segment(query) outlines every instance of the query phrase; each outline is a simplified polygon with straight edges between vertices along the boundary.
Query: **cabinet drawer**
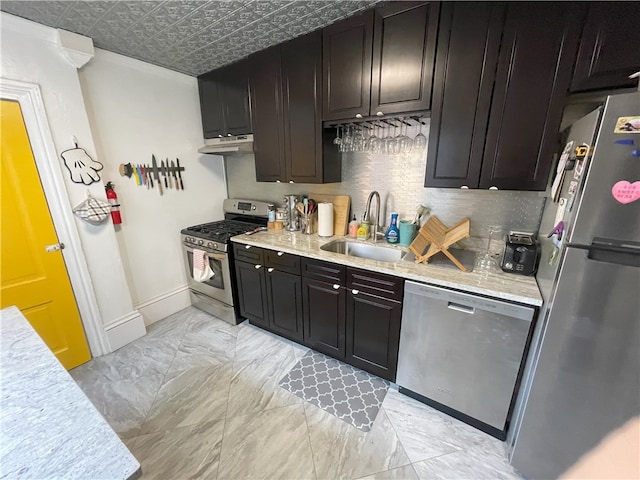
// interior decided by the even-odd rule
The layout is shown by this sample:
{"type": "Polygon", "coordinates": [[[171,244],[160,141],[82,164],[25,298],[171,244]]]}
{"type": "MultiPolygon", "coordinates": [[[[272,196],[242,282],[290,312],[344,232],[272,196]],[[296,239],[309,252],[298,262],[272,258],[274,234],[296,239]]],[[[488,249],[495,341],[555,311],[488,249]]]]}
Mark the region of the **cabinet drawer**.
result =
{"type": "Polygon", "coordinates": [[[311,278],[332,283],[335,283],[344,286],[346,278],[346,267],[337,264],[306,258],[302,258],[302,277],[311,278]]]}
{"type": "Polygon", "coordinates": [[[402,300],[404,287],[404,279],[387,275],[376,273],[369,271],[347,268],[347,288],[389,299],[400,301],[402,300]]]}
{"type": "Polygon", "coordinates": [[[266,266],[277,269],[279,271],[290,273],[296,275],[300,275],[300,257],[280,251],[264,250],[264,261],[266,266]]]}
{"type": "Polygon", "coordinates": [[[264,264],[264,253],[263,249],[254,246],[234,243],[233,245],[234,251],[234,256],[236,261],[244,261],[249,263],[258,264],[264,264]]]}

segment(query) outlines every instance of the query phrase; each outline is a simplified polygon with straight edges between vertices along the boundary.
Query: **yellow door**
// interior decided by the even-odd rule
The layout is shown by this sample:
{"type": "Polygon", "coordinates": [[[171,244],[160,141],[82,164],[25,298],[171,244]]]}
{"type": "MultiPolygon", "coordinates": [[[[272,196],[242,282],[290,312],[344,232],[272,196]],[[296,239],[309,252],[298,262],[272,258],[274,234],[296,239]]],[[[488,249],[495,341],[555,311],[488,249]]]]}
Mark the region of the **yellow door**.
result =
{"type": "Polygon", "coordinates": [[[59,243],[40,181],[19,104],[15,102],[3,100],[0,105],[0,135],[1,139],[0,186],[0,308],[16,305],[64,366],[69,369],[88,361],[91,357],[64,261],[60,250],[48,252],[45,247],[59,243]]]}

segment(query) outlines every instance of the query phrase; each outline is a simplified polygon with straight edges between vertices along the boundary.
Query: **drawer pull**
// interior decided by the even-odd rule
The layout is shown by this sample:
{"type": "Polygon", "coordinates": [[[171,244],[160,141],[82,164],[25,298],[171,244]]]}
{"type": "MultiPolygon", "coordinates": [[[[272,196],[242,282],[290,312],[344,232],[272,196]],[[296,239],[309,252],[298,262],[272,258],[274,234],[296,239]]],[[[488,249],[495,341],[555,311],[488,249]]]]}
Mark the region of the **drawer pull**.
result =
{"type": "Polygon", "coordinates": [[[259,269],[263,266],[259,264],[257,265],[255,265],[254,267],[255,269],[259,269]]]}
{"type": "Polygon", "coordinates": [[[363,115],[359,113],[354,116],[359,119],[363,118],[363,115]]]}
{"type": "Polygon", "coordinates": [[[268,272],[270,273],[273,272],[274,268],[268,268],[268,272]]]}
{"type": "Polygon", "coordinates": [[[334,283],[333,288],[337,290],[338,288],[339,290],[340,286],[339,284],[335,284],[334,283]]]}
{"type": "Polygon", "coordinates": [[[245,245],[245,249],[247,249],[247,250],[251,248],[251,245],[245,245]]]}
{"type": "Polygon", "coordinates": [[[284,255],[284,252],[280,251],[278,253],[277,251],[277,256],[281,256],[284,255]]]}
{"type": "Polygon", "coordinates": [[[473,315],[475,312],[475,308],[460,304],[452,302],[448,302],[447,307],[447,308],[463,313],[473,315]]]}
{"type": "Polygon", "coordinates": [[[353,289],[352,292],[353,295],[357,295],[359,292],[359,290],[355,289],[353,289]]]}

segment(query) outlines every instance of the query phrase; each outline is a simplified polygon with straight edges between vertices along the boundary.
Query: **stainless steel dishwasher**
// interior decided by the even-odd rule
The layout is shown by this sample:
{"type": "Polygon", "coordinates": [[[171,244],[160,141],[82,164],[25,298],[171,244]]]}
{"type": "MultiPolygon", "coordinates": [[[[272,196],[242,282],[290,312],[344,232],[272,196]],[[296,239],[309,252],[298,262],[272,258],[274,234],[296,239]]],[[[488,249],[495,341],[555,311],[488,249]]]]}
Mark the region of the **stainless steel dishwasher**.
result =
{"type": "Polygon", "coordinates": [[[400,391],[466,422],[500,439],[505,439],[511,406],[522,365],[535,312],[534,308],[406,280],[405,288],[397,376],[400,391]]]}

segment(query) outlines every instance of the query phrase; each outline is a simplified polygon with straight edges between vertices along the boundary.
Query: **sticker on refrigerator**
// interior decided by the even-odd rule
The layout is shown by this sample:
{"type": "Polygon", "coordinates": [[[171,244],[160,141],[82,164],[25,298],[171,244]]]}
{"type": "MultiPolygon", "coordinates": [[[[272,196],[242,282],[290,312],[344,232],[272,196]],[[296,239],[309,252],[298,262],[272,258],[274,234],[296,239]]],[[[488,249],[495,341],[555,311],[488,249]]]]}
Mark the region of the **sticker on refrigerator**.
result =
{"type": "Polygon", "coordinates": [[[568,188],[568,194],[571,195],[575,195],[576,191],[577,191],[578,183],[577,181],[571,181],[568,188]]]}
{"type": "Polygon", "coordinates": [[[616,122],[614,130],[614,133],[640,133],[640,116],[626,116],[624,117],[619,117],[616,122]]]}
{"type": "Polygon", "coordinates": [[[622,204],[628,204],[634,202],[640,198],[640,181],[638,181],[631,183],[625,180],[623,180],[616,183],[612,188],[612,194],[615,200],[622,204]]]}
{"type": "Polygon", "coordinates": [[[576,164],[574,171],[573,176],[574,179],[579,180],[584,170],[584,160],[580,161],[577,161],[576,164]]]}
{"type": "Polygon", "coordinates": [[[556,211],[555,220],[555,225],[558,225],[563,220],[566,206],[567,200],[565,197],[561,197],[559,200],[558,206],[556,211]]]}

